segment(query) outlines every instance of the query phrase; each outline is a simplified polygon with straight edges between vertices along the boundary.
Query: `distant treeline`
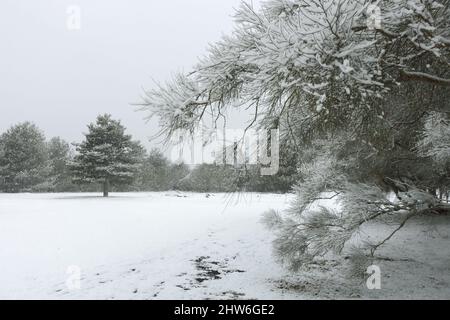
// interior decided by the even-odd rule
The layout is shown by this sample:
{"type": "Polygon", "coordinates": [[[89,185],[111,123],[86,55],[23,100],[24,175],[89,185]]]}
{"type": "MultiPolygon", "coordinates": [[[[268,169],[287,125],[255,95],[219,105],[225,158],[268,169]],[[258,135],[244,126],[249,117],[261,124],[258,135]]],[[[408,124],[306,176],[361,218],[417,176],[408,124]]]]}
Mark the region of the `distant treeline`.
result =
{"type": "MultiPolygon", "coordinates": [[[[71,145],[59,137],[47,139],[43,131],[31,122],[26,122],[15,125],[0,135],[0,192],[14,193],[23,192],[96,192],[104,189],[104,182],[101,178],[97,179],[89,179],[89,170],[99,170],[103,169],[109,172],[109,167],[102,168],[93,162],[92,158],[103,156],[102,151],[113,146],[102,141],[99,121],[103,121],[118,130],[123,137],[130,137],[123,134],[124,129],[118,121],[111,120],[109,115],[98,117],[97,123],[88,126],[91,135],[87,134],[85,143],[71,145]],[[87,150],[92,141],[98,142],[97,151],[87,150]],[[80,172],[80,161],[85,161],[80,172]]],[[[260,176],[260,167],[256,165],[238,168],[231,165],[202,164],[194,167],[170,162],[158,148],[147,152],[138,142],[133,141],[133,171],[130,171],[130,179],[118,180],[108,186],[108,191],[125,192],[178,190],[182,191],[205,192],[227,192],[240,191],[263,192],[288,192],[296,179],[296,172],[295,165],[284,165],[282,160],[279,173],[274,176],[260,176]]]]}

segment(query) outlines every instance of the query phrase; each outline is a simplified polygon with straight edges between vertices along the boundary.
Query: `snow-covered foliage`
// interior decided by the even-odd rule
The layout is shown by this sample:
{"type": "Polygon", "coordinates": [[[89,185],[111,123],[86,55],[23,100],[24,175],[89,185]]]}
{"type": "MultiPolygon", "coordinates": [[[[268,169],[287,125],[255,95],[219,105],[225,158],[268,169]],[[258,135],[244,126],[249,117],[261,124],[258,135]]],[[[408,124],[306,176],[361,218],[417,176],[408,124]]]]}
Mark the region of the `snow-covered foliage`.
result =
{"type": "Polygon", "coordinates": [[[360,256],[364,252],[373,256],[376,250],[387,242],[411,217],[424,212],[436,205],[436,199],[428,193],[415,189],[407,190],[398,193],[397,197],[389,197],[381,187],[376,185],[349,181],[347,176],[339,170],[344,165],[326,155],[316,162],[306,166],[303,171],[305,177],[295,189],[297,195],[286,215],[282,216],[274,211],[270,211],[265,214],[263,221],[268,227],[276,231],[277,237],[274,243],[276,256],[293,271],[317,259],[330,254],[340,254],[347,248],[347,254],[360,256]],[[394,222],[400,213],[405,214],[397,229],[386,238],[378,242],[354,241],[367,223],[380,222],[385,223],[394,222]],[[349,244],[352,239],[353,243],[349,244]]]}
{"type": "Polygon", "coordinates": [[[383,116],[376,103],[390,88],[403,81],[422,81],[448,86],[450,82],[448,71],[450,60],[450,22],[449,1],[411,0],[370,1],[366,0],[273,0],[263,4],[262,8],[258,13],[248,4],[243,4],[236,14],[236,27],[233,34],[212,45],[207,56],[201,60],[191,73],[177,76],[170,82],[146,93],[143,104],[150,114],[159,117],[162,126],[168,135],[178,128],[192,128],[208,110],[213,116],[219,116],[222,109],[232,106],[253,106],[261,117],[261,122],[269,126],[291,109],[301,114],[301,121],[309,121],[317,128],[327,123],[329,127],[361,122],[383,116]],[[418,62],[427,61],[427,65],[419,68],[418,62]],[[372,25],[371,21],[378,18],[380,23],[372,25]]]}
{"type": "Polygon", "coordinates": [[[112,119],[110,115],[98,116],[96,123],[88,125],[89,132],[85,134],[86,138],[81,144],[78,144],[76,149],[78,153],[75,157],[71,166],[74,177],[74,181],[80,183],[103,183],[104,187],[104,195],[108,196],[109,184],[124,183],[130,183],[133,179],[138,168],[138,162],[142,153],[142,149],[139,144],[131,140],[131,136],[125,134],[125,129],[119,122],[112,119]]]}
{"type": "Polygon", "coordinates": [[[421,153],[425,156],[431,157],[435,161],[441,166],[444,167],[450,165],[450,119],[442,113],[433,113],[426,119],[425,128],[422,139],[419,143],[418,148],[421,153]]]}
{"type": "Polygon", "coordinates": [[[48,156],[46,148],[45,136],[36,125],[29,122],[25,122],[12,127],[0,136],[0,190],[8,192],[29,191],[43,182],[49,170],[47,160],[48,156]]]}

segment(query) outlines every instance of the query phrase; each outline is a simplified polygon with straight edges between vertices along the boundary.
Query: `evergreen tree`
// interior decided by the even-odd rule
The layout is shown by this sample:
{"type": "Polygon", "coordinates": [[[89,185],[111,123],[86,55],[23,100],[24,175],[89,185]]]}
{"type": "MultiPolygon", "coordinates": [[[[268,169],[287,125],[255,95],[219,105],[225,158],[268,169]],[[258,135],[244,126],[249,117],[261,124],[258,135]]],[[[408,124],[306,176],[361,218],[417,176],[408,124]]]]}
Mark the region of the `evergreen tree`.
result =
{"type": "Polygon", "coordinates": [[[77,183],[101,183],[103,186],[103,196],[108,197],[111,185],[120,185],[129,184],[134,180],[138,167],[138,162],[142,155],[143,150],[139,143],[133,141],[131,136],[125,134],[125,127],[118,121],[111,119],[111,116],[106,114],[97,117],[96,123],[91,123],[88,127],[89,132],[85,134],[85,141],[76,145],[76,149],[77,153],[71,165],[73,176],[73,181],[77,183]]]}
{"type": "Polygon", "coordinates": [[[46,147],[45,136],[36,125],[29,122],[25,122],[12,127],[6,132],[0,136],[0,178],[3,191],[10,192],[33,191],[33,188],[38,188],[39,184],[43,183],[48,173],[47,160],[48,156],[46,147]]]}

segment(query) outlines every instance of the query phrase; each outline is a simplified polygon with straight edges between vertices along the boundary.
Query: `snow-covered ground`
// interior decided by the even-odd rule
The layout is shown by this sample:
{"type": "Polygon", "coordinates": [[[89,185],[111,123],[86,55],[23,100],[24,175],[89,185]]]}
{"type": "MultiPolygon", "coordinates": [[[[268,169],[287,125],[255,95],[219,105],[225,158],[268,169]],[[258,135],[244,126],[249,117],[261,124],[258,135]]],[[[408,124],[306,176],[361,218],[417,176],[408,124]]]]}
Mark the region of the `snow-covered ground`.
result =
{"type": "MultiPolygon", "coordinates": [[[[275,262],[271,252],[272,234],[260,224],[261,214],[269,209],[282,210],[287,207],[292,195],[245,194],[232,196],[221,194],[196,194],[168,192],[164,193],[142,193],[114,194],[106,200],[95,194],[0,194],[0,299],[47,299],[258,299],[377,298],[450,298],[450,217],[430,217],[414,220],[381,251],[382,290],[369,291],[364,283],[348,277],[346,261],[329,261],[297,274],[291,274],[275,262]],[[80,288],[76,288],[77,270],[81,271],[80,288]]],[[[371,232],[377,234],[387,231],[374,225],[371,232]]]]}

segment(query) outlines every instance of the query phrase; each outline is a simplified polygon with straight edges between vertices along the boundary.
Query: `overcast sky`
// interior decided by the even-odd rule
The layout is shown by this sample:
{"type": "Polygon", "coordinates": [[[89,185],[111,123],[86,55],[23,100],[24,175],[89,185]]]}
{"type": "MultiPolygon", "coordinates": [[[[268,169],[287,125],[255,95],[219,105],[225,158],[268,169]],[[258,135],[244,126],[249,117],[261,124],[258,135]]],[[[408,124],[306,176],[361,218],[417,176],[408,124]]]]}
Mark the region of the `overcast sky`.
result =
{"type": "Polygon", "coordinates": [[[150,88],[153,84],[152,79],[163,81],[171,76],[173,72],[189,69],[205,51],[208,43],[218,40],[223,33],[230,33],[233,25],[232,15],[241,0],[24,0],[0,0],[0,133],[4,131],[13,124],[28,120],[34,122],[45,131],[47,137],[60,136],[70,142],[80,141],[88,123],[101,113],[109,113],[123,122],[136,139],[140,139],[147,146],[152,145],[146,142],[157,130],[155,123],[146,124],[142,119],[146,115],[141,112],[135,112],[130,103],[139,102],[143,87],[150,88]],[[67,28],[68,13],[66,8],[77,5],[81,10],[81,30],[71,30],[67,28]]]}

